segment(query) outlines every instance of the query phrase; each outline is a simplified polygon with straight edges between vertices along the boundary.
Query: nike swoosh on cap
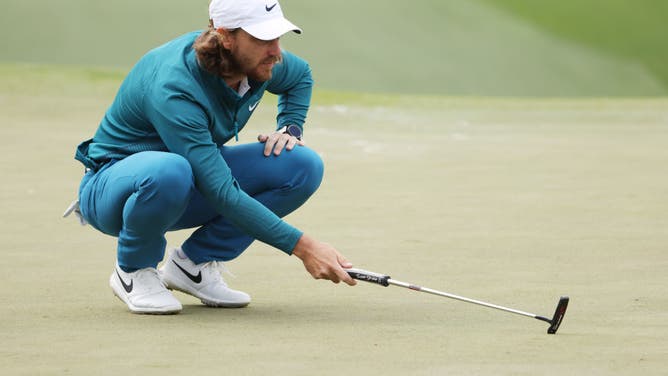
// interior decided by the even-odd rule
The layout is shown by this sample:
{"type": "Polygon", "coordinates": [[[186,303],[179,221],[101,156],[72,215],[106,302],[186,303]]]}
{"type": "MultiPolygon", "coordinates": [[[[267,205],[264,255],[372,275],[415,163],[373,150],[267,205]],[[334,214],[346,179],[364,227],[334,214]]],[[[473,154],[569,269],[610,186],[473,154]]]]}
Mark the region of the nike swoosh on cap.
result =
{"type": "Polygon", "coordinates": [[[265,4],[265,8],[267,12],[269,12],[279,3],[276,3],[270,6],[266,5],[265,4]]]}
{"type": "Polygon", "coordinates": [[[201,269],[197,275],[194,275],[190,273],[173,260],[172,260],[175,265],[192,281],[195,283],[200,283],[202,280],[202,278],[201,269]]]}
{"type": "Polygon", "coordinates": [[[133,289],[133,281],[131,278],[130,283],[131,284],[126,284],[122,277],[121,276],[117,269],[116,271],[117,275],[123,286],[123,287],[127,293],[131,293],[133,289]]]}

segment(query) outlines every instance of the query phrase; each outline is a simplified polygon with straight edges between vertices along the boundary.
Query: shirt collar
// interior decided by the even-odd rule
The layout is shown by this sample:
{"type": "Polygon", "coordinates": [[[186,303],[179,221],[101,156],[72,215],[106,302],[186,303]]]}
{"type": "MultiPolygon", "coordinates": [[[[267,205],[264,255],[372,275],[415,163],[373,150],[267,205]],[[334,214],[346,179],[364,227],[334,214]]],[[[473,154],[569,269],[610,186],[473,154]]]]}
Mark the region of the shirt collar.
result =
{"type": "Polygon", "coordinates": [[[251,89],[250,83],[249,85],[248,78],[246,77],[244,77],[242,81],[240,83],[238,90],[238,94],[241,98],[242,97],[251,89]]]}

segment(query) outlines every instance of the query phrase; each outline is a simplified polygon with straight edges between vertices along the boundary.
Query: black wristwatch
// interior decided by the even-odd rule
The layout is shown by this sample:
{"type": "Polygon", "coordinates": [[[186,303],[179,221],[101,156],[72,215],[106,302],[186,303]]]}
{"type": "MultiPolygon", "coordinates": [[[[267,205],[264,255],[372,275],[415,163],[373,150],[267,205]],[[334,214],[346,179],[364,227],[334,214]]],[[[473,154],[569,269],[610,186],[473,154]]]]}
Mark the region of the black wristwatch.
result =
{"type": "Polygon", "coordinates": [[[301,141],[302,137],[302,133],[303,134],[302,130],[299,126],[292,124],[285,126],[278,130],[278,132],[289,134],[289,135],[294,137],[301,141]]]}

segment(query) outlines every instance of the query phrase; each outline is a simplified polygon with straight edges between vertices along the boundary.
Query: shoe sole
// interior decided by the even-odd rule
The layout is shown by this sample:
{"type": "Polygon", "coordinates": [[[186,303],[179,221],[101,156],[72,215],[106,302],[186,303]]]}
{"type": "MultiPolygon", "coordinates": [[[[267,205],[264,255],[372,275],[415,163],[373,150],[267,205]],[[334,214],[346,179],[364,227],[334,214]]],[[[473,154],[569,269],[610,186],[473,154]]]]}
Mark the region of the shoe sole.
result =
{"type": "Polygon", "coordinates": [[[251,302],[245,303],[223,303],[211,301],[209,301],[200,298],[200,301],[205,305],[209,307],[218,308],[243,308],[249,305],[250,303],[251,302]]]}
{"type": "Polygon", "coordinates": [[[160,315],[170,315],[177,314],[183,309],[181,308],[166,309],[162,308],[141,308],[134,306],[130,301],[126,300],[122,293],[118,292],[117,289],[121,289],[123,287],[118,286],[118,281],[117,283],[113,278],[110,284],[114,295],[124,303],[125,303],[130,311],[135,314],[160,315]]]}
{"type": "Polygon", "coordinates": [[[194,293],[185,289],[180,288],[175,286],[168,285],[167,289],[174,291],[175,290],[197,298],[205,305],[209,307],[220,308],[242,308],[248,306],[250,302],[237,303],[231,302],[222,302],[210,300],[197,295],[194,293]]]}

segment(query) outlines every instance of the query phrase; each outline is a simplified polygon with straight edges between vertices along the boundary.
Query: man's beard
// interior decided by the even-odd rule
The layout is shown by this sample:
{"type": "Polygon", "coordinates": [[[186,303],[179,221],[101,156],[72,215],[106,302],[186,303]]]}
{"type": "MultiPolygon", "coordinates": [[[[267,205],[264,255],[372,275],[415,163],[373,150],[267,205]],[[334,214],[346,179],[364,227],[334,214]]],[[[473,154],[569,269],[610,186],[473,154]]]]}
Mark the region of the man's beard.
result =
{"type": "MultiPolygon", "coordinates": [[[[231,51],[223,48],[223,53],[227,62],[228,74],[232,75],[235,74],[241,74],[248,77],[251,81],[252,80],[259,82],[263,82],[269,80],[271,77],[271,72],[269,72],[268,76],[264,75],[260,75],[256,70],[259,65],[254,65],[246,60],[240,59],[231,51]]],[[[270,60],[277,62],[280,59],[266,59],[260,63],[268,62],[270,60]]]]}
{"type": "Polygon", "coordinates": [[[224,75],[234,75],[239,73],[243,73],[241,65],[237,58],[234,56],[230,50],[226,49],[221,46],[222,54],[227,63],[226,68],[227,72],[224,72],[224,75]]]}

